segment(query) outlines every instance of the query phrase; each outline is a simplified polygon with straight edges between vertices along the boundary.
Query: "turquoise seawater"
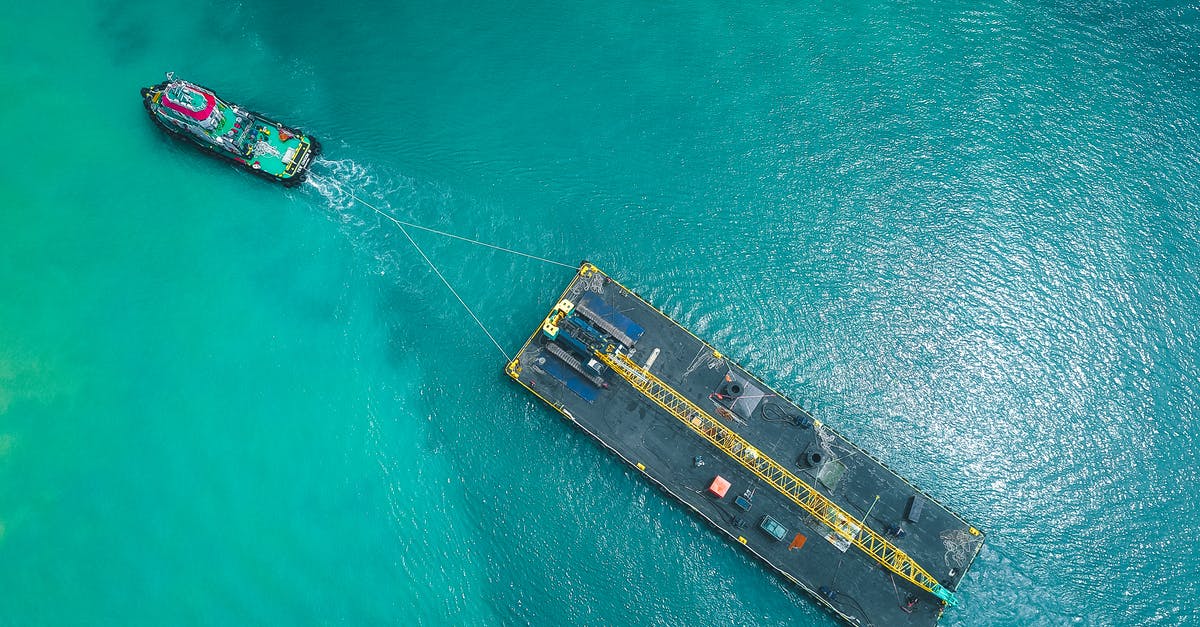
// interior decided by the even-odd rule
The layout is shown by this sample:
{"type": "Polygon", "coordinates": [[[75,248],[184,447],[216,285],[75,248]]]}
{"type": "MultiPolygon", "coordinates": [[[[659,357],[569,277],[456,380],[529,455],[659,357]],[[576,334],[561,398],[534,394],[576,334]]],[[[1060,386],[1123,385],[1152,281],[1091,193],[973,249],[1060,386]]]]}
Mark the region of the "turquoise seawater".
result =
{"type": "MultiPolygon", "coordinates": [[[[1200,509],[1197,504],[1200,397],[1200,10],[1194,2],[528,2],[459,4],[132,1],[124,3],[8,3],[0,29],[0,395],[0,625],[324,624],[829,625],[834,621],[502,377],[503,359],[395,227],[343,193],[348,189],[404,219],[564,261],[593,260],[990,533],[944,625],[1175,625],[1200,623],[1200,509]],[[167,139],[145,117],[137,93],[170,70],[321,137],[327,151],[313,171],[323,183],[284,191],[167,139]]],[[[415,231],[414,236],[510,353],[533,331],[572,271],[415,231]]]]}

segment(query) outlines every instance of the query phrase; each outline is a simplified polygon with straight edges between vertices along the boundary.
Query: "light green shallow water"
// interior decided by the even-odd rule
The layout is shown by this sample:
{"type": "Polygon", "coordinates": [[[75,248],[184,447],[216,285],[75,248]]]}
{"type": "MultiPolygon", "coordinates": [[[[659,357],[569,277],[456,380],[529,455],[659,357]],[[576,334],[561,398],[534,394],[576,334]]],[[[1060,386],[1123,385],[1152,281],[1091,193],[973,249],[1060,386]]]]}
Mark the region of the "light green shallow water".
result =
{"type": "MultiPolygon", "coordinates": [[[[0,24],[0,135],[6,139],[0,190],[0,624],[833,624],[831,619],[502,378],[503,359],[393,227],[335,189],[350,189],[406,219],[566,261],[592,260],[756,371],[990,534],[944,625],[1176,625],[1197,621],[1197,401],[1200,13],[1194,5],[1157,3],[741,4],[549,3],[459,7],[138,2],[116,6],[11,6],[0,24]],[[136,94],[170,69],[319,136],[327,152],[314,170],[323,185],[283,191],[166,139],[146,118],[136,94]]],[[[571,272],[419,233],[415,235],[509,352],[520,346],[571,272]]]]}

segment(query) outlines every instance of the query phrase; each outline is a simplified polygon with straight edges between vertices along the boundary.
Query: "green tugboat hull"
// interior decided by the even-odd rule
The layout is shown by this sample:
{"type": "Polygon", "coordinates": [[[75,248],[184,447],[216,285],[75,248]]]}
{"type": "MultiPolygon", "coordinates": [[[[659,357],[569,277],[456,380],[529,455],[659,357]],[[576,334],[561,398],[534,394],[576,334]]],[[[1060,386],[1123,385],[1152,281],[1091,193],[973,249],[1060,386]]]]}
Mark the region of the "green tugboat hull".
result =
{"type": "Polygon", "coordinates": [[[186,141],[206,151],[225,159],[257,175],[289,187],[297,186],[305,180],[309,167],[321,150],[320,143],[314,138],[263,115],[221,100],[212,90],[190,82],[174,78],[173,73],[168,73],[167,80],[141,91],[144,106],[154,123],[175,138],[186,141]]]}

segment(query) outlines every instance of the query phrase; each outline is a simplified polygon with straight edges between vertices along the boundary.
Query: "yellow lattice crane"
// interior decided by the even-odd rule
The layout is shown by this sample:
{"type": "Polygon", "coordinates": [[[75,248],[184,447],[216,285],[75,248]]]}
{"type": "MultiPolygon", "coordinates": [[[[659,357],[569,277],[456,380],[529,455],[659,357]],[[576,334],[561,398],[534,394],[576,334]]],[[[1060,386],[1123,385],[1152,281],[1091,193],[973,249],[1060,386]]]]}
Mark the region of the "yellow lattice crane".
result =
{"type": "Polygon", "coordinates": [[[949,606],[957,605],[956,596],[907,555],[861,521],[857,520],[829,499],[804,482],[681,394],[637,364],[627,355],[609,348],[609,352],[597,351],[595,356],[633,387],[688,427],[777,489],[807,512],[892,572],[941,599],[949,606]]]}

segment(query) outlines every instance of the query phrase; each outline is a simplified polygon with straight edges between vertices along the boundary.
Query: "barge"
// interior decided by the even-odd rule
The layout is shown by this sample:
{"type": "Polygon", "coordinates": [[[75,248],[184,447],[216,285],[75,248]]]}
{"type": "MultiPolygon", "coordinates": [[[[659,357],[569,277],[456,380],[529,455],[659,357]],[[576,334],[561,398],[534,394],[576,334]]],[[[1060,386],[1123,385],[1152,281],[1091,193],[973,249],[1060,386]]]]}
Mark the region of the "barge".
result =
{"type": "Polygon", "coordinates": [[[733,542],[746,550],[847,625],[935,626],[945,608],[958,604],[957,588],[984,544],[985,534],[804,409],[587,261],[583,263],[550,311],[506,368],[506,374],[733,542]]]}
{"type": "Polygon", "coordinates": [[[154,123],[169,134],[234,163],[250,172],[288,187],[297,186],[305,180],[310,165],[322,148],[315,138],[256,112],[225,102],[208,88],[174,77],[173,73],[168,73],[165,81],[141,90],[143,105],[154,123]]]}

